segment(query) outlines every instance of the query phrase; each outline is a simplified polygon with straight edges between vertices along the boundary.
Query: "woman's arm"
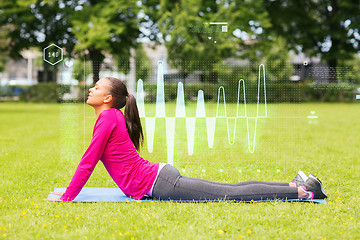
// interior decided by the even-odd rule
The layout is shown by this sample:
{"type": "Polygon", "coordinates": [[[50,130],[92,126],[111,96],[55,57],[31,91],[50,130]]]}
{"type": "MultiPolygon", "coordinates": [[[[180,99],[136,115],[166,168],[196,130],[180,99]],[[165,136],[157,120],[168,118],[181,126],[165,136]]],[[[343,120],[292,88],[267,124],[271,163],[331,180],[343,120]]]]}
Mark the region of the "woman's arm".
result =
{"type": "Polygon", "coordinates": [[[65,192],[60,198],[60,200],[65,201],[72,201],[79,193],[88,180],[94,169],[96,165],[100,159],[104,151],[109,138],[117,123],[115,113],[112,111],[106,110],[100,114],[100,115],[94,126],[94,130],[92,139],[88,148],[84,154],[80,162],[70,183],[65,192]]]}

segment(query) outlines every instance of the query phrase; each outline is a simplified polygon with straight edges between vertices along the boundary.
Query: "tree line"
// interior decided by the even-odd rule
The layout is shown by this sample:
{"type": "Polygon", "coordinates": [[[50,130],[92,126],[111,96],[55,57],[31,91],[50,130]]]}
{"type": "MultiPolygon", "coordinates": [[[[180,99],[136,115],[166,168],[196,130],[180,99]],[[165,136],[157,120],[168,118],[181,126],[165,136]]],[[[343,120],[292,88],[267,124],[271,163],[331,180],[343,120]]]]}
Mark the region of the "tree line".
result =
{"type": "MultiPolygon", "coordinates": [[[[139,47],[143,38],[166,46],[168,50],[168,60],[184,77],[195,70],[202,70],[206,75],[207,82],[216,81],[219,73],[234,70],[231,66],[224,64],[224,58],[246,59],[256,62],[269,62],[269,72],[283,80],[291,74],[292,67],[289,63],[289,51],[302,52],[311,57],[316,56],[328,64],[331,73],[329,81],[337,82],[337,67],[359,63],[358,58],[360,35],[360,0],[305,0],[301,1],[291,0],[176,0],[172,1],[158,0],[25,0],[21,1],[1,0],[0,5],[0,69],[5,67],[3,62],[10,58],[21,58],[20,52],[25,49],[34,48],[43,49],[53,42],[64,49],[67,56],[74,58],[85,58],[91,60],[94,82],[99,79],[99,70],[107,53],[118,59],[130,59],[130,49],[139,47]]],[[[44,62],[44,78],[52,66],[44,62]]]]}

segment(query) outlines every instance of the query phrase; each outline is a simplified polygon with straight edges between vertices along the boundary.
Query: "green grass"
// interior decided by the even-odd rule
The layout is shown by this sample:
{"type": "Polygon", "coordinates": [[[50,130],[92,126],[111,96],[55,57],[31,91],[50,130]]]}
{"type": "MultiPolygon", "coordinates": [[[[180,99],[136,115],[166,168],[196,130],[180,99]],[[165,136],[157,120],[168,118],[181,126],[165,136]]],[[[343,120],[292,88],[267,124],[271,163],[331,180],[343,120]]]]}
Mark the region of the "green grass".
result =
{"type": "MultiPolygon", "coordinates": [[[[71,179],[78,163],[90,140],[96,117],[91,107],[80,104],[44,104],[0,103],[0,239],[180,239],[271,239],[360,239],[360,233],[360,190],[359,186],[360,112],[359,104],[269,104],[267,119],[259,119],[257,132],[255,153],[247,152],[246,122],[242,120],[237,123],[235,145],[228,145],[225,120],[217,120],[214,149],[207,148],[205,120],[199,119],[196,125],[194,155],[188,156],[187,151],[185,120],[177,118],[176,125],[174,165],[185,175],[223,182],[233,182],[249,180],[278,181],[290,182],[299,170],[318,175],[330,196],[327,204],[271,202],[250,204],[238,203],[172,203],[168,202],[100,203],[51,203],[44,200],[55,187],[66,187],[71,179]],[[310,111],[314,111],[318,119],[309,120],[310,111]]],[[[153,162],[166,162],[165,121],[160,119],[157,123],[153,153],[149,154],[145,143],[140,155],[153,162]]],[[[88,182],[86,187],[116,187],[100,161],[88,182]]],[[[206,103],[207,114],[215,116],[216,104],[206,103]]],[[[187,104],[187,116],[195,116],[196,104],[187,104]]],[[[167,116],[174,116],[175,103],[171,103],[167,105],[167,116]]],[[[235,105],[227,104],[228,112],[232,117],[236,109],[235,105]]],[[[148,116],[154,115],[155,105],[147,105],[148,116]]],[[[254,105],[248,105],[250,114],[254,112],[254,105]]]]}

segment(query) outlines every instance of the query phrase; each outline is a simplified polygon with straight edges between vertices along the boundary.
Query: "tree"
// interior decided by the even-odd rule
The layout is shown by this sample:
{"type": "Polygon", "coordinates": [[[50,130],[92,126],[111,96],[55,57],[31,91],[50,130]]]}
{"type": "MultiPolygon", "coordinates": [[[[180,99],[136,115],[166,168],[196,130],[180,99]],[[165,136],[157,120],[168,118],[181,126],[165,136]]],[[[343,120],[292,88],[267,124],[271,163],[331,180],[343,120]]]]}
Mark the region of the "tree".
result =
{"type": "MultiPolygon", "coordinates": [[[[86,54],[92,62],[93,76],[94,82],[98,81],[100,67],[106,52],[115,55],[130,56],[130,48],[135,46],[135,41],[139,34],[137,16],[139,9],[135,0],[127,1],[108,0],[104,1],[97,0],[79,1],[65,1],[61,0],[55,1],[38,0],[16,1],[5,0],[0,2],[0,25],[13,25],[16,29],[9,34],[12,43],[9,53],[12,58],[19,58],[21,50],[36,46],[42,49],[53,43],[65,49],[69,55],[81,57],[86,54]]],[[[55,68],[44,62],[45,76],[48,68],[55,68]]]]}
{"type": "MultiPolygon", "coordinates": [[[[65,2],[61,1],[42,1],[36,0],[18,1],[4,0],[0,2],[0,26],[12,26],[13,30],[9,32],[8,37],[10,38],[11,42],[9,49],[9,55],[14,59],[18,59],[21,57],[20,52],[25,49],[36,47],[41,51],[46,47],[53,43],[63,48],[69,53],[71,53],[74,46],[75,41],[73,37],[71,26],[68,20],[75,6],[73,1],[69,1],[65,2]]],[[[44,61],[43,63],[44,69],[44,74],[43,78],[46,82],[49,78],[48,73],[51,68],[55,72],[58,66],[51,66],[44,61]]],[[[57,79],[53,78],[54,82],[57,79]]]]}
{"type": "Polygon", "coordinates": [[[360,0],[305,0],[301,1],[293,0],[284,0],[278,1],[264,0],[264,5],[270,17],[272,26],[270,30],[278,34],[286,39],[289,48],[293,49],[297,52],[301,51],[310,56],[319,56],[329,65],[330,82],[337,82],[337,69],[338,61],[350,58],[353,58],[355,52],[360,50],[359,39],[360,41],[360,0]]]}
{"type": "Polygon", "coordinates": [[[271,40],[267,41],[269,43],[263,46],[264,51],[263,56],[263,62],[265,65],[268,78],[272,81],[281,82],[288,82],[290,78],[294,71],[294,68],[290,61],[290,57],[289,52],[286,46],[286,41],[282,37],[276,36],[272,36],[271,40]]]}
{"type": "Polygon", "coordinates": [[[354,54],[354,58],[344,59],[339,59],[339,63],[338,63],[340,70],[341,71],[337,71],[338,76],[339,80],[342,79],[344,83],[345,82],[346,82],[354,84],[360,84],[360,57],[358,54],[354,54]]]}
{"type": "Polygon", "coordinates": [[[77,40],[75,50],[81,53],[88,55],[92,63],[93,75],[93,82],[95,83],[99,78],[99,71],[102,63],[105,57],[105,51],[113,55],[118,55],[128,59],[130,55],[130,48],[136,46],[136,41],[135,41],[139,34],[139,29],[137,17],[139,10],[139,8],[134,0],[129,1],[123,0],[90,0],[85,2],[81,6],[82,9],[75,14],[72,22],[74,30],[74,34],[77,40]]]}
{"type": "Polygon", "coordinates": [[[217,82],[217,76],[214,70],[214,64],[220,61],[227,56],[231,56],[233,47],[231,41],[227,40],[231,33],[227,32],[221,32],[221,26],[210,26],[209,22],[216,21],[216,13],[220,11],[221,6],[212,1],[181,0],[172,2],[162,1],[160,10],[163,14],[159,20],[159,28],[165,40],[165,44],[168,50],[168,58],[173,66],[180,69],[183,80],[190,73],[195,70],[202,70],[207,76],[208,81],[213,82],[217,82]]]}
{"type": "MultiPolygon", "coordinates": [[[[135,56],[136,80],[143,79],[141,80],[145,81],[149,80],[151,68],[151,63],[149,58],[146,53],[142,44],[137,44],[137,46],[135,50],[135,56]]],[[[130,71],[130,59],[128,58],[123,58],[120,56],[116,56],[116,60],[118,61],[118,69],[119,71],[125,73],[123,74],[128,74],[130,71]]]]}
{"type": "Polygon", "coordinates": [[[80,83],[81,81],[85,81],[83,82],[86,83],[86,80],[89,75],[92,71],[92,69],[87,69],[83,66],[87,63],[83,59],[79,57],[80,58],[76,58],[74,62],[72,76],[73,74],[74,79],[75,79],[80,83]]]}
{"type": "Polygon", "coordinates": [[[0,26],[0,73],[4,71],[6,66],[6,63],[9,57],[9,53],[8,49],[10,46],[10,42],[9,33],[14,30],[14,27],[10,25],[6,25],[8,26],[0,26]]]}
{"type": "Polygon", "coordinates": [[[229,57],[254,57],[256,50],[265,38],[263,31],[258,30],[262,28],[266,28],[269,24],[266,13],[259,1],[249,1],[245,0],[235,1],[229,0],[225,1],[201,0],[202,1],[192,0],[162,1],[157,3],[153,0],[147,7],[145,11],[156,24],[151,25],[152,28],[158,26],[168,51],[168,58],[173,67],[179,68],[182,75],[186,76],[189,73],[195,70],[202,70],[206,75],[207,80],[211,82],[217,82],[217,74],[216,65],[220,62],[229,57]],[[225,22],[228,24],[209,24],[214,22],[225,22]],[[238,33],[244,33],[250,38],[244,38],[244,34],[238,33]],[[153,10],[158,8],[158,14],[153,10]]]}

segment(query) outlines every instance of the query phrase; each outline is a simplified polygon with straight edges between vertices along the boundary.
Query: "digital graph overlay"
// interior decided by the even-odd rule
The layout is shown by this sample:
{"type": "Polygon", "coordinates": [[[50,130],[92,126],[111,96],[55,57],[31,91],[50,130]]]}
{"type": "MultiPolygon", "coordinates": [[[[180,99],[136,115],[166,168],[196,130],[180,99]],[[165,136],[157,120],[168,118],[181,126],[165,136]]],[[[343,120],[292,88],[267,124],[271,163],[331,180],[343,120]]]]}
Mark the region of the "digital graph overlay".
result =
{"type": "Polygon", "coordinates": [[[259,67],[256,116],[249,116],[246,105],[246,100],[245,81],[241,78],[238,83],[238,88],[236,113],[236,117],[229,117],[226,110],[226,105],[225,90],[223,86],[219,87],[218,92],[216,116],[210,117],[206,115],[203,90],[198,90],[196,114],[196,117],[187,117],[185,109],[184,90],[183,83],[179,82],[177,90],[176,112],[174,117],[166,117],[165,112],[164,77],[163,62],[159,60],[158,65],[157,83],[156,106],[156,110],[155,117],[146,117],[145,111],[143,81],[140,78],[137,83],[137,102],[140,118],[145,118],[147,146],[150,154],[153,150],[155,127],[157,118],[165,119],[166,126],[167,159],[169,164],[173,163],[174,152],[175,122],[176,118],[181,118],[186,120],[186,129],[188,150],[188,154],[192,155],[194,151],[194,143],[196,119],[199,118],[206,119],[207,140],[209,148],[213,148],[214,144],[215,128],[217,119],[226,119],[227,127],[228,141],[231,146],[235,143],[236,131],[236,124],[238,119],[246,119],[248,147],[249,152],[254,153],[255,149],[255,144],[257,124],[258,119],[267,117],[266,83],[265,78],[265,68],[262,63],[259,67]],[[260,96],[260,90],[263,86],[264,98],[264,114],[259,114],[260,96]],[[251,136],[249,129],[249,122],[254,124],[253,136],[251,136]],[[243,111],[239,113],[240,99],[241,95],[243,99],[243,111]],[[219,113],[219,105],[223,103],[224,114],[219,113]],[[229,121],[234,121],[234,126],[232,131],[229,126],[229,121]],[[223,97],[223,102],[219,102],[221,94],[223,97]]]}

